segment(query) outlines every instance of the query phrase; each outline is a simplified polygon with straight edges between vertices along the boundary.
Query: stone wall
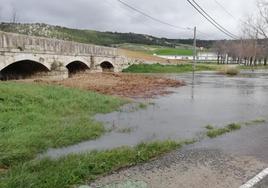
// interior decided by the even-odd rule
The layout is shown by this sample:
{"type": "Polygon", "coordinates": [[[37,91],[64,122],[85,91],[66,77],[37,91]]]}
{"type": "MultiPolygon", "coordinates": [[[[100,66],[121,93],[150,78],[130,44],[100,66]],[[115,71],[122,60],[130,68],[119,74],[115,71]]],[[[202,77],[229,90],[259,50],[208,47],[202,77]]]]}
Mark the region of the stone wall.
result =
{"type": "Polygon", "coordinates": [[[118,56],[118,52],[116,48],[112,48],[100,46],[85,44],[68,41],[38,37],[29,36],[25,35],[11,33],[1,32],[0,30],[0,51],[25,52],[32,52],[41,53],[39,52],[48,53],[52,53],[60,55],[62,54],[77,55],[82,55],[107,56],[118,56]]]}

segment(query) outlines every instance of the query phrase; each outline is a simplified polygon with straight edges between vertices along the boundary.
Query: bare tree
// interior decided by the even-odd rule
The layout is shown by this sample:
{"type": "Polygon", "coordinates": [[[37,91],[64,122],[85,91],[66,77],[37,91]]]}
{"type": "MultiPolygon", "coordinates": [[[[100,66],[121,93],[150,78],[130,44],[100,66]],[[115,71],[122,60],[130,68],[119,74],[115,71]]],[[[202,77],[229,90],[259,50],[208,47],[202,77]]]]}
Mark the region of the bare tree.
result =
{"type": "Polygon", "coordinates": [[[259,0],[257,1],[258,13],[255,19],[255,27],[258,31],[261,37],[264,38],[268,38],[268,1],[266,0],[259,0]]]}
{"type": "Polygon", "coordinates": [[[268,0],[258,0],[257,2],[257,6],[258,10],[257,14],[248,16],[244,22],[243,21],[242,31],[244,40],[243,43],[244,43],[243,48],[243,56],[244,56],[246,60],[245,60],[247,65],[256,65],[256,64],[264,62],[264,65],[266,65],[268,53],[268,48],[267,50],[268,42],[268,0]]]}
{"type": "Polygon", "coordinates": [[[18,21],[18,14],[16,9],[14,8],[13,7],[11,14],[11,23],[17,23],[18,21]]]}
{"type": "Polygon", "coordinates": [[[228,57],[227,53],[228,55],[228,48],[227,41],[223,40],[221,41],[217,41],[214,45],[213,47],[214,49],[217,53],[218,58],[217,59],[218,64],[222,64],[226,63],[226,54],[228,57]]]}
{"type": "Polygon", "coordinates": [[[230,60],[234,63],[242,63],[252,66],[262,63],[267,66],[268,48],[268,0],[258,0],[257,5],[258,11],[256,15],[251,15],[247,17],[242,26],[242,40],[224,41],[219,41],[215,43],[214,48],[218,55],[218,63],[226,63],[228,64],[230,60]]]}

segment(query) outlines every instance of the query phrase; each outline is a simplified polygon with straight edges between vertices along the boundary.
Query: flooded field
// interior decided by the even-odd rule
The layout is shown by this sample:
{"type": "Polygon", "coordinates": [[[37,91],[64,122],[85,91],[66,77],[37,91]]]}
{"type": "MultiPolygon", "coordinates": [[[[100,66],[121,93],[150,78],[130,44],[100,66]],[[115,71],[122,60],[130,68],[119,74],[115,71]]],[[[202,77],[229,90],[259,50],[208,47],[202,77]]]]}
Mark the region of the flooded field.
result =
{"type": "Polygon", "coordinates": [[[201,73],[197,73],[193,82],[192,74],[170,75],[166,75],[167,77],[185,81],[188,85],[171,90],[172,94],[144,101],[149,106],[133,110],[132,107],[126,106],[119,111],[103,115],[101,114],[96,116],[96,120],[104,123],[111,131],[99,139],[92,141],[84,142],[77,145],[59,149],[51,149],[44,155],[54,158],[72,153],[78,153],[96,149],[109,149],[125,145],[132,146],[141,142],[170,139],[181,140],[197,138],[204,134],[206,125],[210,124],[216,127],[224,126],[229,123],[238,122],[243,122],[261,118],[266,118],[268,111],[268,74],[265,72],[244,72],[236,77],[229,77],[210,72],[205,72],[201,73]]]}

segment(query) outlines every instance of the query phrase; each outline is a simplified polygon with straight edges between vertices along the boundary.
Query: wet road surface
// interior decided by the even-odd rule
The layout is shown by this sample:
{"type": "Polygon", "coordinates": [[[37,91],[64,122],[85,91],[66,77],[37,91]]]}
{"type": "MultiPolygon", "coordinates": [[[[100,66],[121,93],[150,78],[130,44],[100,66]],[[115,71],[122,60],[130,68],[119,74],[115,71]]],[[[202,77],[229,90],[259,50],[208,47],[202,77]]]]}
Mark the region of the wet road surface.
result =
{"type": "MultiPolygon", "coordinates": [[[[184,147],[184,148],[170,153],[157,160],[148,163],[144,165],[137,166],[117,172],[109,176],[100,179],[91,185],[91,187],[108,187],[120,187],[121,184],[125,182],[143,182],[144,187],[160,188],[164,187],[171,188],[190,188],[238,188],[264,169],[268,167],[268,124],[262,124],[264,125],[247,127],[243,129],[224,135],[214,139],[207,139],[195,144],[184,147]]],[[[268,186],[267,178],[266,178],[254,187],[258,188],[267,188],[268,186]]]]}

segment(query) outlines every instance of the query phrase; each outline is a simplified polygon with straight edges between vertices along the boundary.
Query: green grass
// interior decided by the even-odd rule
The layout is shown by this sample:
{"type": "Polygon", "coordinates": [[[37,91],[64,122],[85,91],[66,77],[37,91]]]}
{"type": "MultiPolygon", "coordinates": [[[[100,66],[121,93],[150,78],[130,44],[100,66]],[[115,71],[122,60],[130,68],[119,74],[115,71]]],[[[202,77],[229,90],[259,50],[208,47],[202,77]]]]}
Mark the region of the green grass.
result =
{"type": "Polygon", "coordinates": [[[228,132],[229,132],[231,131],[227,128],[216,128],[214,129],[210,129],[212,130],[207,131],[207,136],[211,138],[215,138],[216,137],[224,134],[228,132]]]}
{"type": "Polygon", "coordinates": [[[267,121],[264,119],[255,119],[257,120],[253,120],[252,123],[265,123],[267,121]]]}
{"type": "MultiPolygon", "coordinates": [[[[33,187],[46,188],[57,187],[66,188],[92,181],[115,170],[145,162],[167,152],[180,147],[184,144],[190,144],[195,141],[176,142],[174,141],[168,141],[140,144],[134,148],[128,147],[124,147],[106,151],[95,151],[85,154],[68,155],[57,160],[47,159],[36,159],[36,154],[52,147],[60,147],[76,143],[83,140],[94,139],[100,136],[106,131],[102,125],[96,122],[91,118],[97,113],[106,113],[118,109],[125,101],[112,97],[101,95],[95,93],[55,86],[7,82],[1,82],[0,85],[0,154],[0,187],[21,188],[25,187],[29,188],[33,187]]],[[[129,133],[130,129],[121,130],[129,133]]]]}
{"type": "Polygon", "coordinates": [[[116,46],[119,48],[120,48],[128,50],[141,52],[152,55],[156,49],[163,48],[164,48],[163,46],[151,45],[139,44],[123,43],[125,44],[120,44],[116,46]]]}
{"type": "Polygon", "coordinates": [[[149,106],[147,104],[143,103],[139,103],[139,108],[141,109],[145,109],[149,106]]]}
{"type": "Polygon", "coordinates": [[[8,171],[0,180],[0,187],[13,188],[27,187],[28,188],[49,188],[56,187],[65,188],[83,184],[87,182],[91,182],[99,177],[121,168],[146,162],[155,157],[180,147],[184,144],[191,143],[193,142],[189,142],[179,143],[171,141],[167,141],[163,142],[157,142],[145,144],[141,144],[133,148],[126,147],[110,150],[112,151],[93,152],[86,154],[72,155],[56,160],[45,159],[40,161],[31,161],[17,165],[8,171]]]}
{"type": "Polygon", "coordinates": [[[64,88],[59,86],[48,86],[33,84],[29,84],[6,82],[0,82],[0,167],[8,167],[34,158],[36,154],[46,150],[46,149],[70,145],[85,140],[94,139],[102,135],[106,131],[103,125],[94,121],[92,117],[97,113],[105,113],[113,111],[125,102],[118,98],[101,95],[96,93],[64,88]]]}
{"type": "Polygon", "coordinates": [[[222,128],[215,128],[212,126],[210,126],[207,132],[207,136],[211,138],[215,138],[216,137],[224,134],[229,132],[241,129],[241,125],[236,123],[232,123],[222,128]]]}
{"type": "Polygon", "coordinates": [[[257,119],[246,122],[243,123],[246,125],[254,125],[264,123],[267,121],[264,119],[260,119],[262,118],[258,119],[257,119]]]}
{"type": "Polygon", "coordinates": [[[188,48],[191,48],[191,46],[181,45],[180,47],[176,48],[170,48],[163,46],[152,45],[136,44],[121,44],[117,47],[134,51],[145,52],[143,53],[154,55],[152,54],[163,55],[184,55],[189,56],[193,55],[193,50],[188,48]]]}
{"type": "Polygon", "coordinates": [[[189,56],[193,55],[193,51],[192,49],[188,49],[172,48],[161,48],[159,49],[153,51],[153,52],[158,55],[184,55],[189,56]]]}
{"type": "MultiPolygon", "coordinates": [[[[140,64],[136,65],[132,65],[126,69],[123,70],[123,72],[136,73],[180,73],[191,72],[192,70],[192,65],[190,64],[186,64],[170,65],[152,64],[140,64]]],[[[216,70],[220,68],[220,66],[214,65],[201,64],[197,64],[196,67],[196,71],[211,71],[216,70]]]]}
{"type": "Polygon", "coordinates": [[[205,128],[209,130],[211,130],[215,128],[211,125],[207,125],[205,128]]]}
{"type": "Polygon", "coordinates": [[[222,128],[215,128],[215,127],[211,125],[207,125],[205,128],[207,129],[206,135],[211,138],[215,138],[216,137],[232,131],[238,130],[242,128],[242,126],[247,126],[261,124],[266,122],[266,120],[264,119],[258,118],[260,119],[251,120],[246,122],[234,123],[229,124],[226,126],[222,128]]]}
{"type": "Polygon", "coordinates": [[[241,125],[236,123],[232,123],[228,125],[227,124],[227,128],[231,131],[237,130],[241,129],[241,125]]]}

